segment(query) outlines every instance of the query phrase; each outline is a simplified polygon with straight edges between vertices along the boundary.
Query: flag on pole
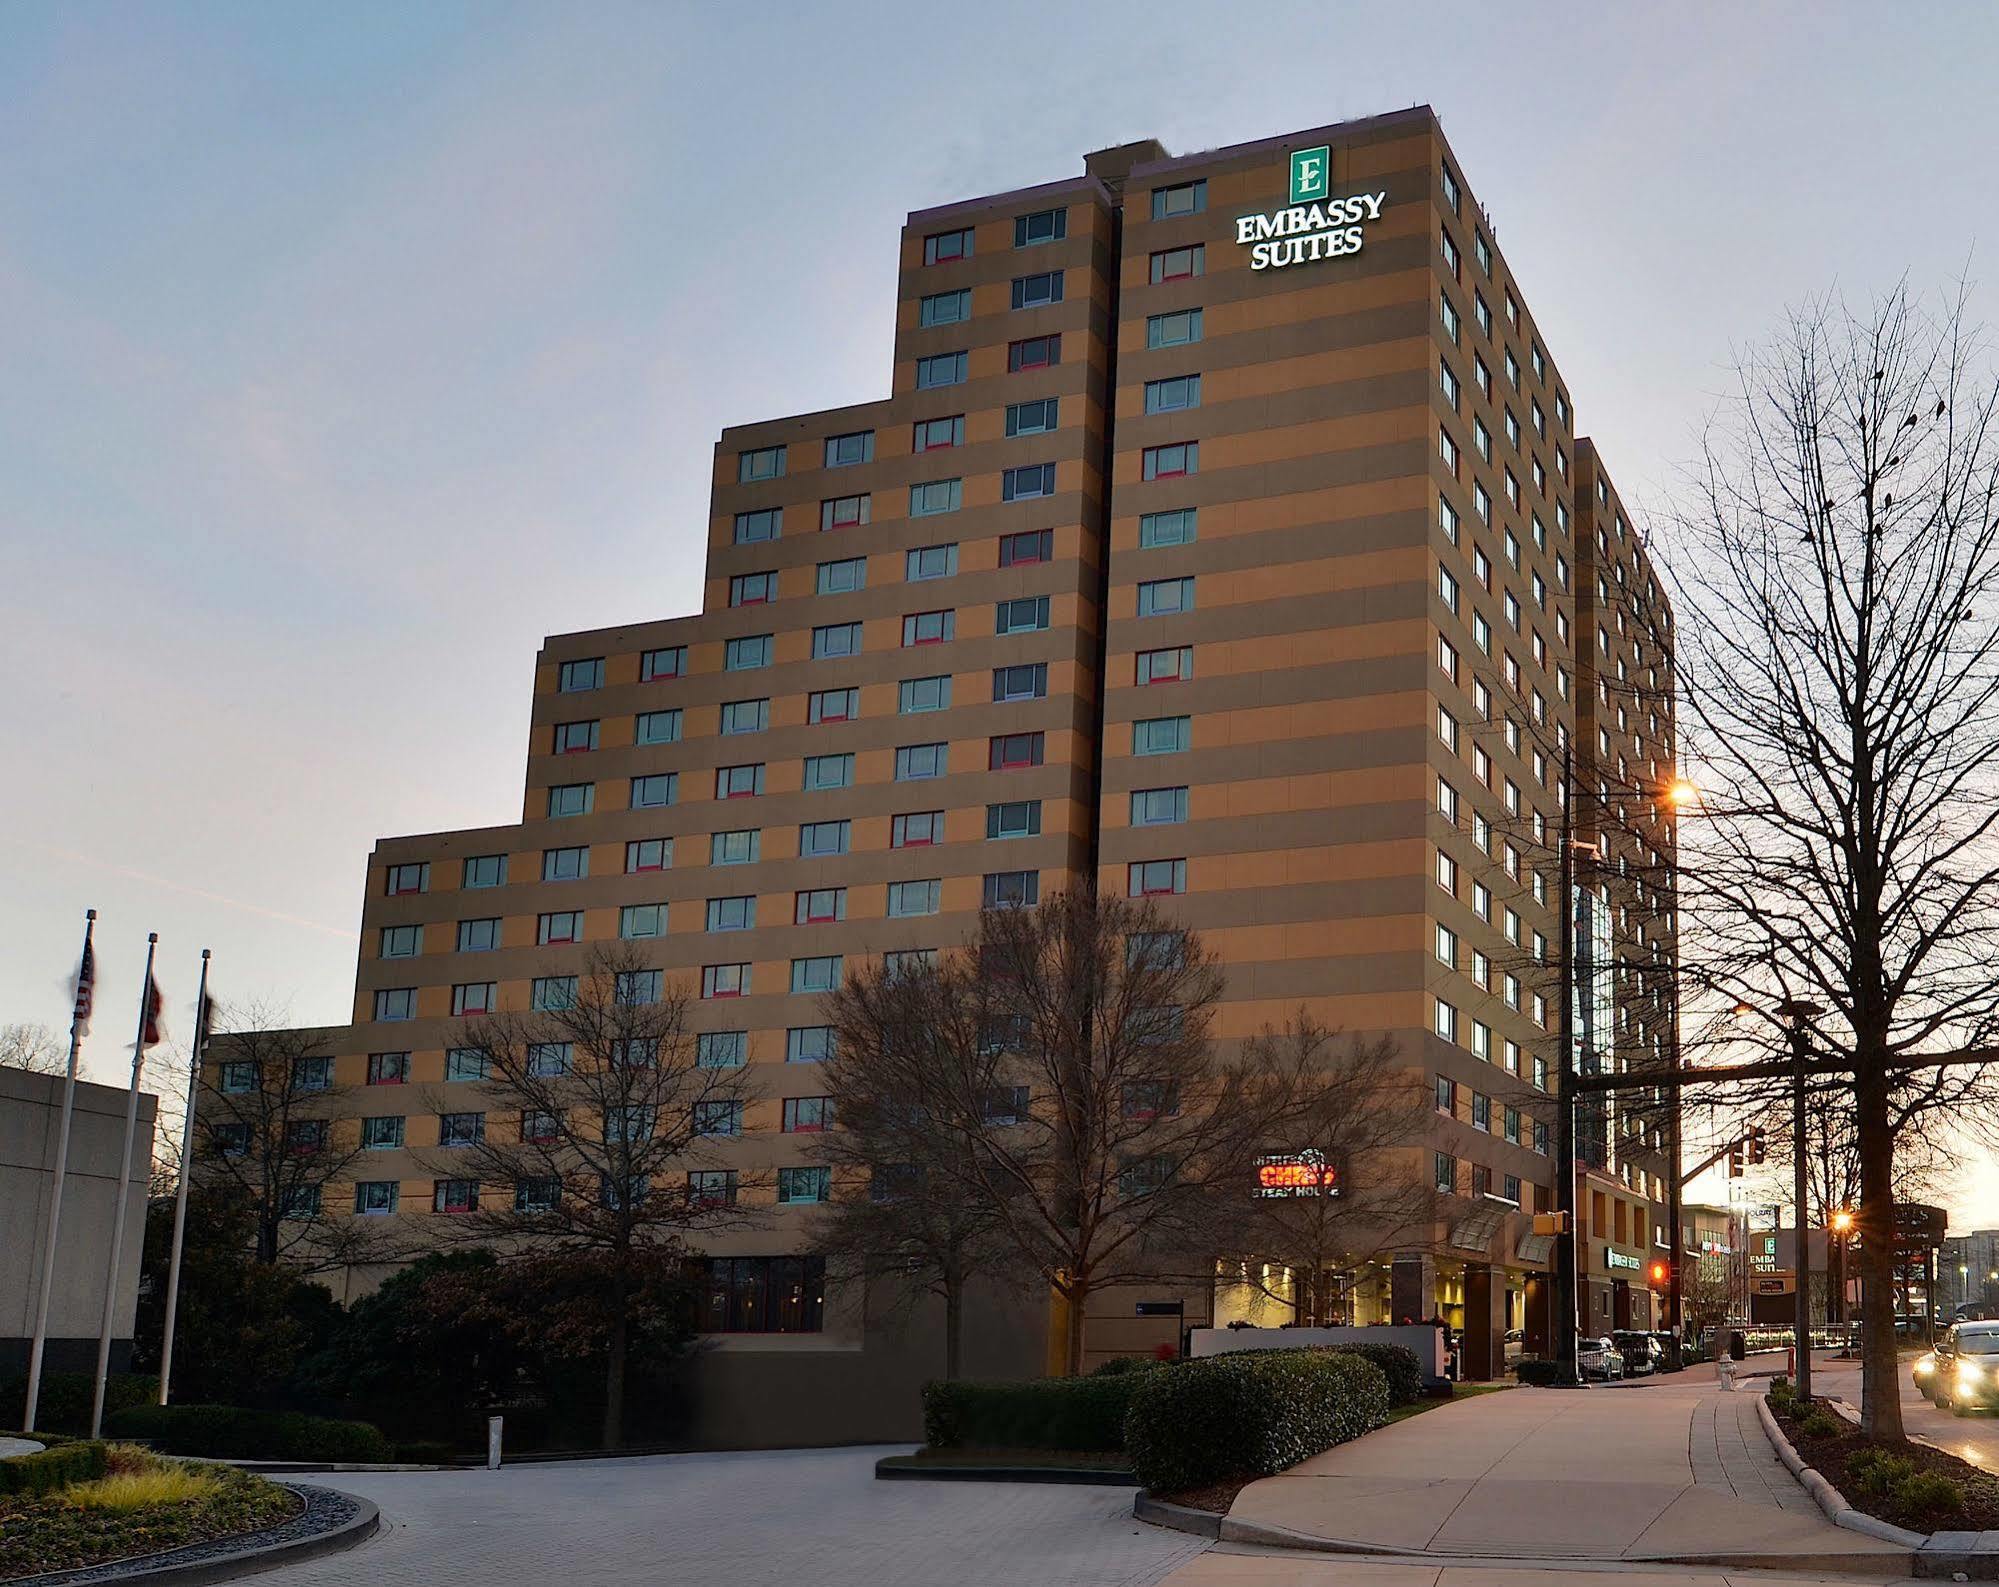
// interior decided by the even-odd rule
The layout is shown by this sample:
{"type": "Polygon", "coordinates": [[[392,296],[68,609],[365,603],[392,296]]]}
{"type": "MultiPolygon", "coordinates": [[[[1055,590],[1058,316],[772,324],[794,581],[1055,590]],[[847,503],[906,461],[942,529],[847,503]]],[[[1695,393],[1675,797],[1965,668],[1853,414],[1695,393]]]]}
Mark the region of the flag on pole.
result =
{"type": "Polygon", "coordinates": [[[148,977],[145,1011],[142,1030],[141,1048],[157,1045],[164,1037],[162,1016],[164,997],[155,977],[148,977]]]}
{"type": "Polygon", "coordinates": [[[73,1011],[73,1025],[79,1035],[88,1033],[93,1003],[95,972],[94,948],[88,937],[85,942],[79,967],[75,979],[75,1001],[73,1011]]]}

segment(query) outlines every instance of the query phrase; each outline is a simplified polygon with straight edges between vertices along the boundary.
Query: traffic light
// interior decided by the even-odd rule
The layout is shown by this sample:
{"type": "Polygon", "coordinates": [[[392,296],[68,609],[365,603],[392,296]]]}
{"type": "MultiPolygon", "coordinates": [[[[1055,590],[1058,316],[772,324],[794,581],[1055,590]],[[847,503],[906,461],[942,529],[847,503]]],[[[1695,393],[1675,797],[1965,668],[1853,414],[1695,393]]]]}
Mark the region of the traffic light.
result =
{"type": "Polygon", "coordinates": [[[1649,1267],[1649,1279],[1651,1287],[1655,1289],[1662,1289],[1668,1286],[1671,1275],[1671,1268],[1669,1263],[1663,1260],[1653,1260],[1649,1267]]]}
{"type": "Polygon", "coordinates": [[[1750,1130],[1748,1140],[1749,1151],[1748,1162],[1752,1165],[1762,1165],[1766,1159],[1765,1130],[1759,1124],[1750,1130]]]}
{"type": "Polygon", "coordinates": [[[1546,1212],[1533,1214],[1533,1233],[1537,1235],[1560,1235],[1568,1233],[1569,1214],[1565,1212],[1546,1212]]]}
{"type": "Polygon", "coordinates": [[[1738,1141],[1730,1146],[1728,1153],[1728,1178],[1738,1178],[1743,1176],[1745,1164],[1744,1157],[1744,1142],[1738,1141]]]}

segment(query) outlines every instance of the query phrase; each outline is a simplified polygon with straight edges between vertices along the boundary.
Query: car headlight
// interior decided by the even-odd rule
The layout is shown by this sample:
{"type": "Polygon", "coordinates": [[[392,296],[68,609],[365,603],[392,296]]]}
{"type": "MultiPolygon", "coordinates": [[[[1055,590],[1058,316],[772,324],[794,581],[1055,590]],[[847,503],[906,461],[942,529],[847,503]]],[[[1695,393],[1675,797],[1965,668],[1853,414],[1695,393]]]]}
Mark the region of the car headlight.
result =
{"type": "Polygon", "coordinates": [[[1933,1357],[1924,1357],[1917,1360],[1913,1368],[1914,1376],[1928,1376],[1933,1374],[1937,1363],[1933,1357]]]}
{"type": "Polygon", "coordinates": [[[1963,1363],[1957,1367],[1956,1377],[1958,1384],[1974,1386],[1982,1382],[1986,1374],[1983,1368],[1975,1364],[1963,1363]]]}

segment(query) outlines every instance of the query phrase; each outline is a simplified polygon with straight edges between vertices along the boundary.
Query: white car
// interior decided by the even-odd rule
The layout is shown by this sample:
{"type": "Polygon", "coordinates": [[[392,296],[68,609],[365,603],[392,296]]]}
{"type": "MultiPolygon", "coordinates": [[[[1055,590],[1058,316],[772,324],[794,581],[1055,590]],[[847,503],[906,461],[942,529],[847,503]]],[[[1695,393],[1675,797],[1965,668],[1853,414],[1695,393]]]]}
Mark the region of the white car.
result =
{"type": "Polygon", "coordinates": [[[1622,1354],[1609,1338],[1586,1338],[1578,1339],[1577,1365],[1579,1374],[1584,1380],[1595,1379],[1605,1381],[1621,1380],[1625,1375],[1625,1364],[1622,1354]]]}

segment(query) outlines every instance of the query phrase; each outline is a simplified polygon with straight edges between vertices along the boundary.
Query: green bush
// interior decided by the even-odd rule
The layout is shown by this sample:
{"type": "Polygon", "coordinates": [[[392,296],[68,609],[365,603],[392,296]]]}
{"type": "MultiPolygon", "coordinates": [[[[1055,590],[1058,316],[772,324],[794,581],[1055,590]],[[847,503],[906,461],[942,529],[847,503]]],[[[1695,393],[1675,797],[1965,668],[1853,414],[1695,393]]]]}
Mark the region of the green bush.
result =
{"type": "Polygon", "coordinates": [[[1085,1377],[1008,1381],[932,1381],[923,1387],[926,1444],[933,1448],[967,1447],[1107,1451],[1122,1450],[1126,1413],[1138,1386],[1172,1371],[1126,1371],[1085,1377]]]}
{"type": "Polygon", "coordinates": [[[1810,1438],[1825,1438],[1839,1435],[1844,1429],[1845,1424],[1837,1417],[1823,1410],[1815,1410],[1798,1423],[1798,1431],[1804,1436],[1810,1438]]]}
{"type": "Polygon", "coordinates": [[[163,1453],[223,1458],[379,1463],[394,1460],[393,1447],[380,1431],[368,1423],[320,1418],[294,1412],[264,1411],[212,1405],[135,1406],[106,1419],[106,1431],[116,1436],[145,1441],[163,1453]]]}
{"type": "Polygon", "coordinates": [[[1888,1500],[1900,1485],[1917,1474],[1913,1461],[1881,1451],[1861,1451],[1848,1461],[1848,1474],[1863,1494],[1878,1500],[1888,1500]],[[1862,1460],[1862,1455],[1872,1455],[1871,1459],[1862,1460]]]}
{"type": "Polygon", "coordinates": [[[1904,1524],[1921,1523],[1932,1528],[1934,1523],[1952,1518],[1962,1513],[1965,1506],[1965,1495],[1960,1483],[1941,1473],[1924,1471],[1905,1478],[1897,1484],[1890,1498],[1893,1519],[1904,1524]]]}
{"type": "MultiPolygon", "coordinates": [[[[41,1381],[36,1419],[42,1429],[75,1435],[88,1434],[96,1378],[90,1373],[45,1373],[41,1381]]],[[[117,1372],[106,1379],[105,1413],[152,1402],[157,1396],[158,1378],[150,1375],[117,1372]]],[[[25,1418],[26,1380],[24,1376],[0,1382],[0,1427],[19,1428],[25,1418]]]]}
{"type": "Polygon", "coordinates": [[[1387,1380],[1391,1407],[1412,1404],[1424,1397],[1425,1389],[1421,1363],[1414,1350],[1407,1346],[1388,1343],[1353,1342],[1336,1344],[1329,1347],[1333,1352],[1354,1355],[1371,1362],[1382,1370],[1387,1380]]]}
{"type": "Polygon", "coordinates": [[[98,1479],[107,1472],[107,1450],[103,1442],[72,1442],[35,1453],[0,1459],[0,1493],[19,1495],[40,1495],[56,1492],[73,1484],[98,1479]]]}
{"type": "Polygon", "coordinates": [[[1529,1359],[1517,1362],[1514,1369],[1517,1382],[1526,1385],[1548,1386],[1560,1381],[1560,1364],[1552,1359],[1529,1359]]]}
{"type": "Polygon", "coordinates": [[[1389,1408],[1388,1380],[1380,1368],[1359,1356],[1328,1349],[1241,1352],[1188,1362],[1166,1372],[1140,1375],[1126,1422],[1124,1446],[1139,1482],[1153,1492],[1178,1492],[1239,1475],[1268,1476],[1382,1424],[1389,1408]]]}
{"type": "Polygon", "coordinates": [[[1103,1361],[1086,1375],[1093,1378],[1122,1375],[1150,1369],[1160,1363],[1152,1359],[1129,1356],[1116,1356],[1103,1361]]]}
{"type": "Polygon", "coordinates": [[[1774,1401],[1782,1400],[1787,1401],[1795,1396],[1795,1388],[1789,1377],[1775,1376],[1770,1382],[1766,1397],[1774,1401]]]}

